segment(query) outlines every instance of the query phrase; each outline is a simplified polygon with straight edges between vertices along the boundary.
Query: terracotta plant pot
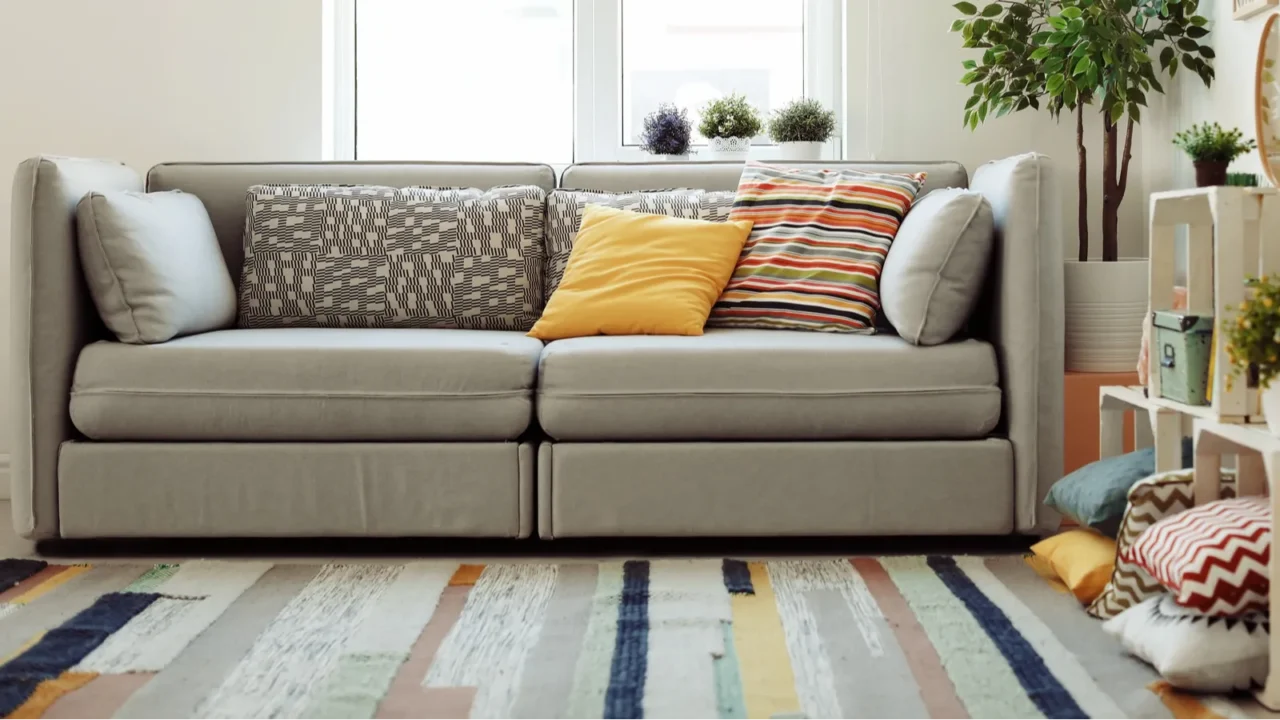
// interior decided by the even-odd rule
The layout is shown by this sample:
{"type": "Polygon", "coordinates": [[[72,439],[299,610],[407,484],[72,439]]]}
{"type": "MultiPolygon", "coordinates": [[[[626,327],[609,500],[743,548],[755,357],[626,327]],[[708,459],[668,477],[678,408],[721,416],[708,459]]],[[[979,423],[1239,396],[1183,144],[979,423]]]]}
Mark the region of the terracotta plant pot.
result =
{"type": "Polygon", "coordinates": [[[1218,161],[1199,161],[1194,163],[1197,187],[1206,187],[1226,185],[1227,173],[1229,163],[1218,161]]]}

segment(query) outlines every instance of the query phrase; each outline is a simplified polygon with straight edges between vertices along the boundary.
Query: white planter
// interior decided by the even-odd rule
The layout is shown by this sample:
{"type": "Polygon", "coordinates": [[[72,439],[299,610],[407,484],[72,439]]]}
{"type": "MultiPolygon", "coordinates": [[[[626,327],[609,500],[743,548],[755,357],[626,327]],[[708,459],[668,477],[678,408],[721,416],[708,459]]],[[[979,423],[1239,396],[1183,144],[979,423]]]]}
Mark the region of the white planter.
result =
{"type": "Polygon", "coordinates": [[[1280,378],[1276,378],[1268,388],[1260,393],[1262,410],[1266,418],[1268,427],[1272,435],[1280,438],[1280,378]]]}
{"type": "Polygon", "coordinates": [[[1091,261],[1087,262],[1067,261],[1064,268],[1065,292],[1065,310],[1066,370],[1078,372],[1135,372],[1141,346],[1143,322],[1148,308],[1148,261],[1144,259],[1123,259],[1116,262],[1091,261]]]}
{"type": "Polygon", "coordinates": [[[751,146],[751,137],[717,137],[709,139],[709,148],[712,159],[729,161],[734,160],[746,160],[751,146]]]}
{"type": "Polygon", "coordinates": [[[778,144],[779,152],[779,159],[786,160],[817,161],[822,160],[825,142],[783,142],[778,144]]]}
{"type": "Polygon", "coordinates": [[[690,159],[690,155],[687,153],[678,155],[672,154],[651,154],[647,156],[648,161],[653,162],[685,162],[690,159]]]}

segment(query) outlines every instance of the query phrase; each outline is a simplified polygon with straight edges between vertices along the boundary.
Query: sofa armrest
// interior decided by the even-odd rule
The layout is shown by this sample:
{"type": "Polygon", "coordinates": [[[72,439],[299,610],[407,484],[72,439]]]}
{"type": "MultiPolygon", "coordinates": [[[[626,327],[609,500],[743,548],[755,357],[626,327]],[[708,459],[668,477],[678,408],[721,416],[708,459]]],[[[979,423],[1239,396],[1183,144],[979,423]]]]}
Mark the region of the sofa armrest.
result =
{"type": "Polygon", "coordinates": [[[1002,426],[1013,446],[1015,489],[1015,528],[1017,532],[1046,533],[1057,529],[1058,515],[1042,505],[1043,497],[1063,472],[1064,298],[1060,200],[1049,159],[1035,152],[988,163],[976,171],[970,187],[986,196],[995,213],[996,241],[990,280],[989,317],[978,319],[986,325],[986,336],[996,348],[1003,393],[1002,426]]]}
{"type": "Polygon", "coordinates": [[[69,417],[69,397],[73,373],[80,349],[103,331],[82,276],[76,236],[75,206],[88,191],[143,190],[141,176],[122,164],[109,161],[38,156],[21,163],[16,173],[13,188],[11,239],[11,416],[13,424],[11,463],[12,511],[16,533],[28,538],[39,539],[58,537],[57,464],[60,444],[76,435],[69,417]]]}

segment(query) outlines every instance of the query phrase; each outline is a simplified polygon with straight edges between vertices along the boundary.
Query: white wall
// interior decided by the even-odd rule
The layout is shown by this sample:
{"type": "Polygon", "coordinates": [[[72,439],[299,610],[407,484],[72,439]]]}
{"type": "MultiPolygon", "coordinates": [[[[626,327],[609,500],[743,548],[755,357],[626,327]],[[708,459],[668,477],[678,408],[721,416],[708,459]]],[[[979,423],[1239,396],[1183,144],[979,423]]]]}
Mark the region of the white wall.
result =
{"type": "MultiPolygon", "coordinates": [[[[9,217],[12,173],[22,159],[41,153],[116,158],[142,172],[157,162],[184,160],[303,160],[320,158],[322,122],[321,0],[109,0],[32,0],[0,3],[0,281],[6,308],[9,283],[9,217]]],[[[0,312],[0,372],[9,378],[9,316],[0,312]]],[[[0,459],[6,458],[12,441],[7,409],[0,412],[0,459]]],[[[0,396],[0,409],[9,408],[7,382],[0,396]]]]}
{"type": "MultiPolygon", "coordinates": [[[[1144,124],[1144,141],[1149,150],[1144,156],[1144,177],[1147,192],[1194,186],[1194,169],[1189,158],[1171,144],[1174,132],[1199,122],[1219,122],[1225,127],[1239,127],[1249,139],[1255,137],[1254,82],[1257,49],[1266,13],[1244,21],[1233,21],[1231,0],[1201,0],[1198,12],[1210,19],[1210,34],[1200,41],[1214,47],[1216,79],[1212,88],[1206,88],[1195,74],[1179,74],[1177,81],[1165,85],[1169,92],[1159,105],[1153,105],[1149,121],[1144,124]]],[[[1232,171],[1263,173],[1257,153],[1252,153],[1233,162],[1232,171]]]]}
{"type": "MultiPolygon", "coordinates": [[[[1068,258],[1077,255],[1075,118],[1064,116],[1060,125],[1045,112],[1026,111],[990,121],[973,132],[961,126],[964,104],[970,94],[958,81],[963,72],[960,63],[975,52],[961,48],[960,34],[948,32],[951,22],[960,17],[951,0],[848,0],[846,19],[847,51],[848,157],[887,160],[960,160],[971,172],[983,162],[1034,150],[1052,157],[1062,197],[1064,252],[1068,258]]],[[[1142,136],[1136,133],[1128,194],[1121,208],[1119,242],[1121,256],[1145,256],[1142,181],[1142,136]]],[[[1090,151],[1091,256],[1101,257],[1101,118],[1092,116],[1086,126],[1086,143],[1090,151]]]]}

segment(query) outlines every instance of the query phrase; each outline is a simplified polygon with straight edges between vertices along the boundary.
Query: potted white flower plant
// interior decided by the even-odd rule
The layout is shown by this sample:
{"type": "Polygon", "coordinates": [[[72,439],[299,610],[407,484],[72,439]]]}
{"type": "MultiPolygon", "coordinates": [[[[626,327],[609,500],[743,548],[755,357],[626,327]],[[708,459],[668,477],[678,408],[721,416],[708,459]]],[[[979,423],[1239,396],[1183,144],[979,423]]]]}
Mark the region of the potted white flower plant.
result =
{"type": "Polygon", "coordinates": [[[709,140],[712,158],[722,160],[746,160],[752,138],[760,133],[763,125],[758,110],[747,102],[745,95],[733,93],[711,101],[702,111],[702,117],[698,131],[709,140]]]}
{"type": "Polygon", "coordinates": [[[817,99],[798,99],[774,112],[769,122],[768,134],[779,147],[781,159],[789,160],[821,160],[825,144],[835,131],[835,113],[827,109],[817,99]]]}

